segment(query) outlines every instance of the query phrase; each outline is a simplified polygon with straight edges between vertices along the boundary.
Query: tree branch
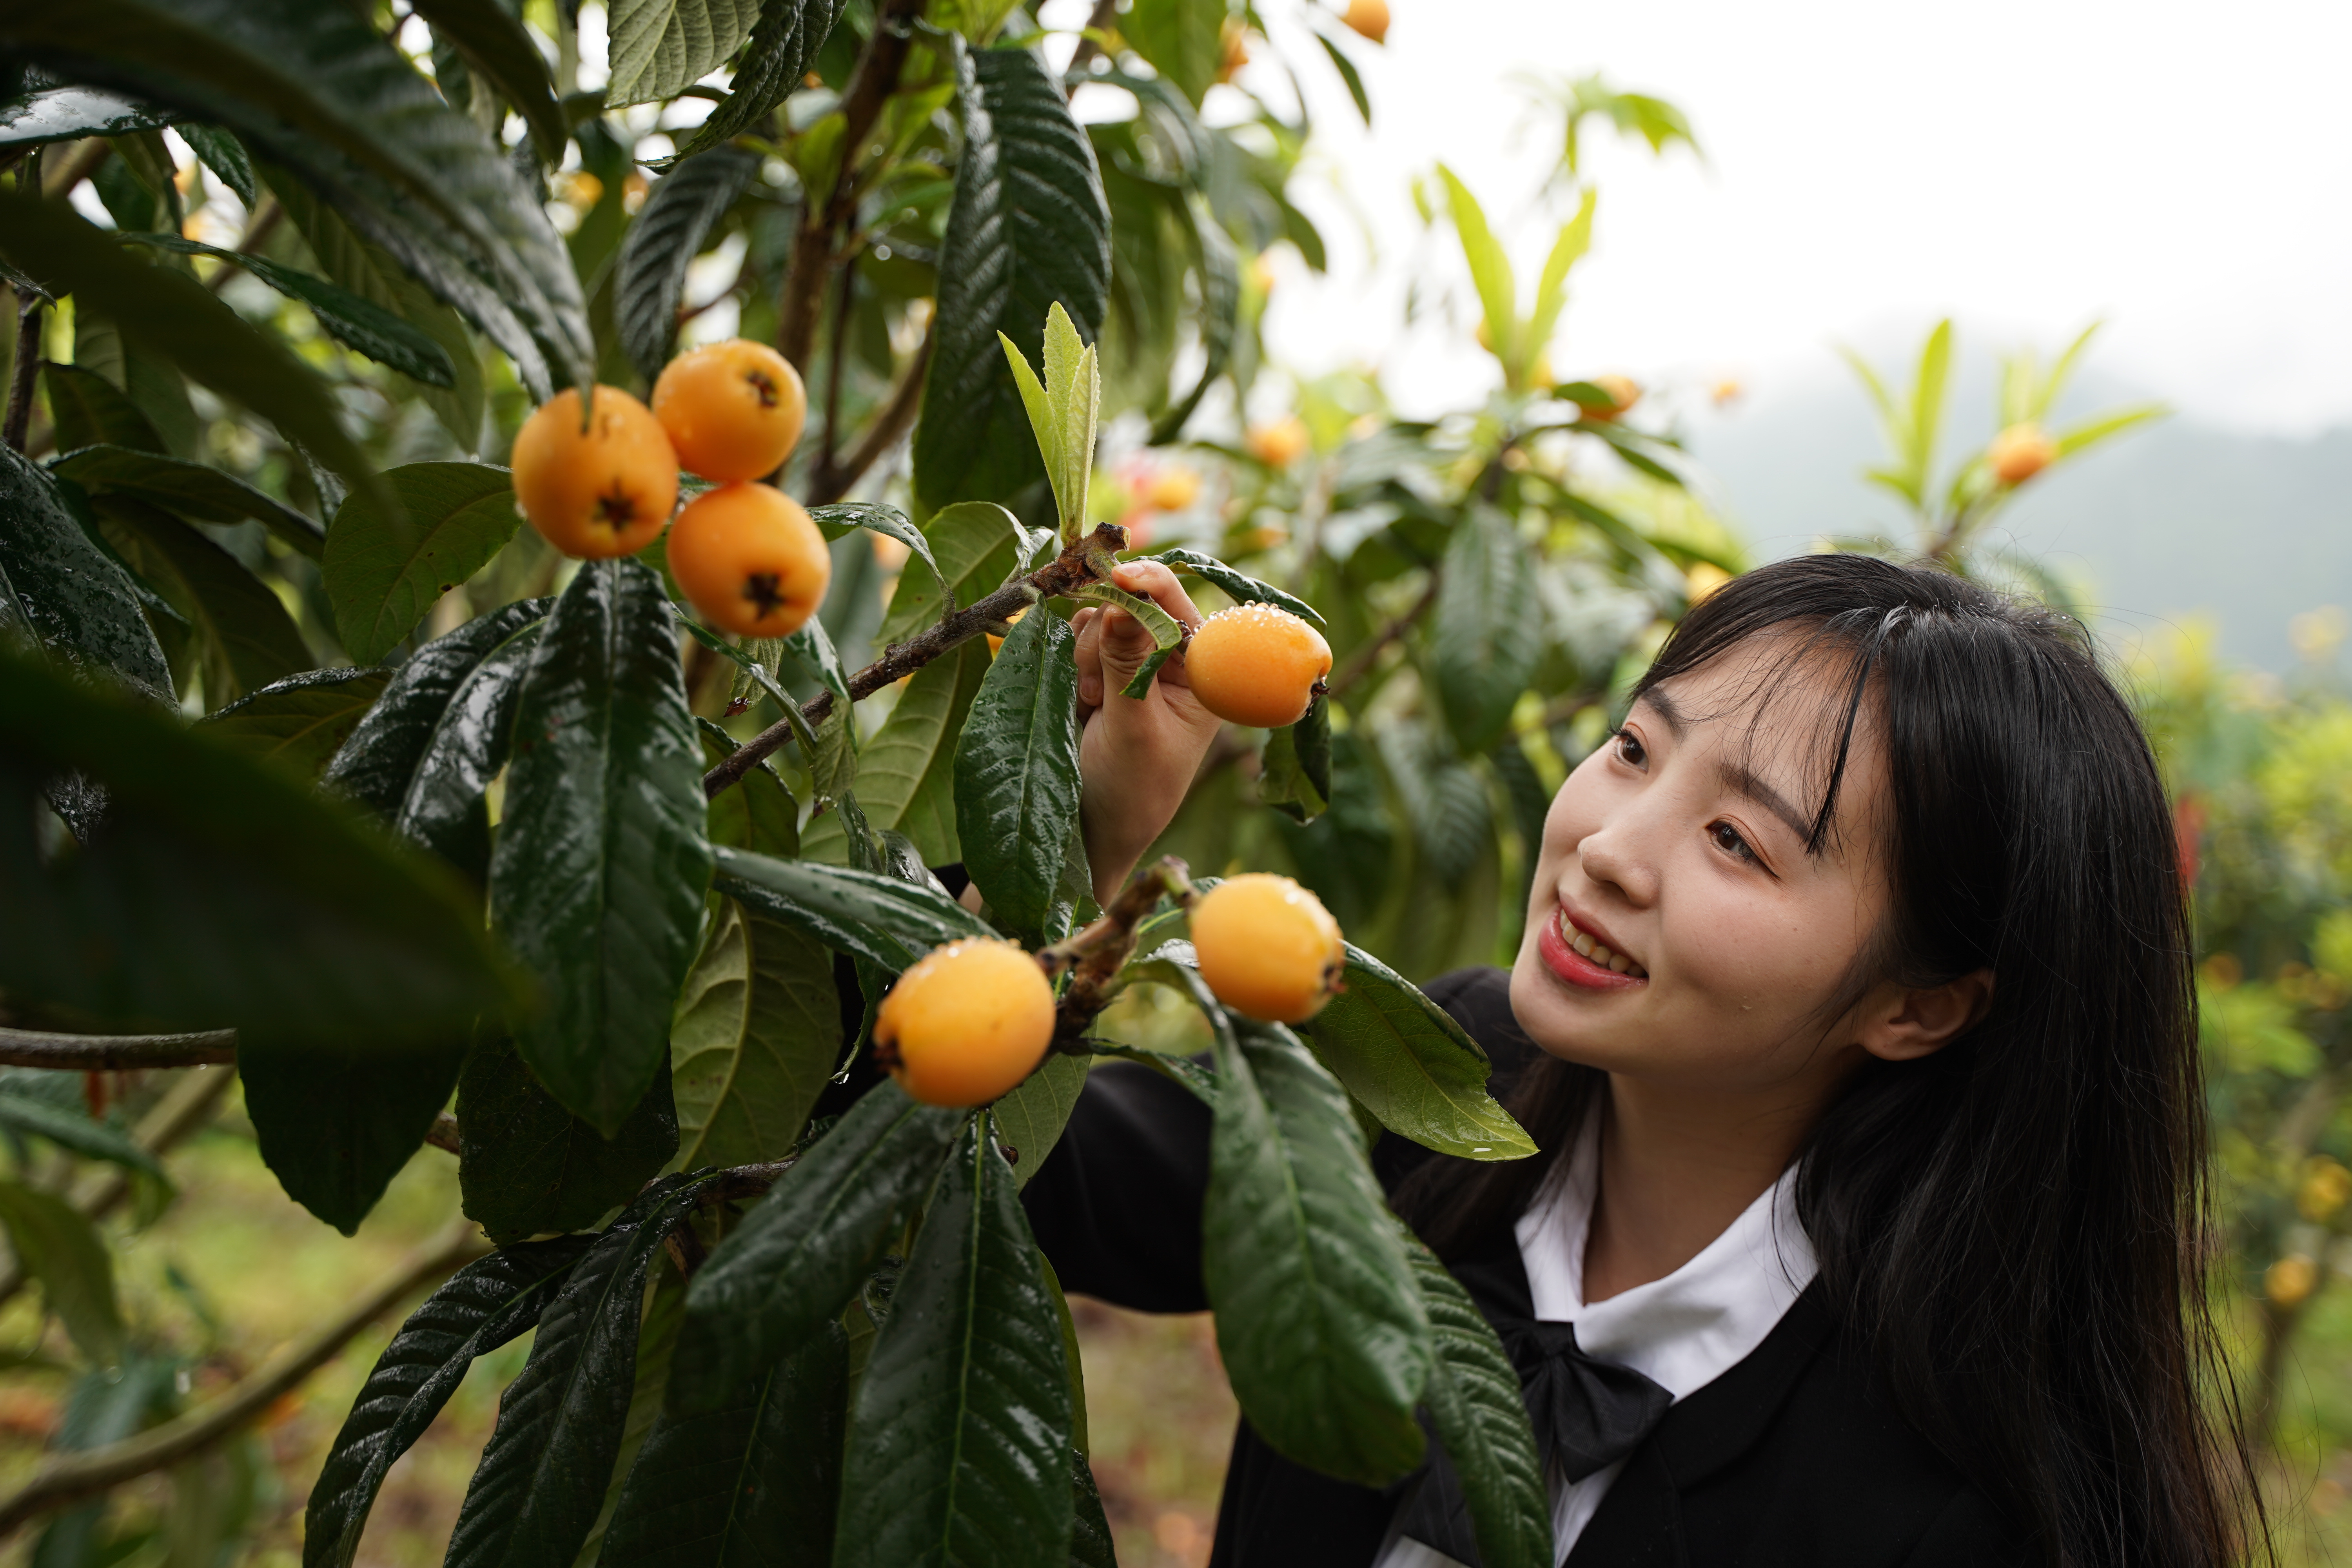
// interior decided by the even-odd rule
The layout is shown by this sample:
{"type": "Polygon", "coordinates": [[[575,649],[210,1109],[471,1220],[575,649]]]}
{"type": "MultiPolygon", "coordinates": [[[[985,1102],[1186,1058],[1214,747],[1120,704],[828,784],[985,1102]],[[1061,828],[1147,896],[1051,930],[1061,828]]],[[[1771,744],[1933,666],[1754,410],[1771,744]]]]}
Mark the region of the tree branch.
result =
{"type": "Polygon", "coordinates": [[[1097,0],[1065,73],[1066,91],[1067,84],[1078,80],[1101,49],[1096,37],[1110,28],[1116,15],[1116,0],[1097,0]]]}
{"type": "Polygon", "coordinates": [[[845,462],[834,463],[830,445],[811,480],[808,505],[823,505],[837,500],[903,437],[919,407],[929,362],[934,342],[934,333],[928,330],[897,387],[875,416],[864,437],[845,462]]]}
{"type": "MultiPolygon", "coordinates": [[[[1102,523],[1040,570],[1015,580],[970,606],[954,612],[916,637],[887,648],[882,658],[849,677],[848,688],[854,702],[916,671],[966,640],[996,627],[1041,599],[1066,594],[1082,584],[1106,577],[1111,553],[1127,547],[1127,531],[1117,524],[1102,523]]],[[[767,728],[704,775],[706,796],[714,798],[794,738],[789,718],[767,728]]],[[[801,705],[802,718],[814,729],[831,714],[835,699],[828,689],[801,705]]]]}
{"type": "Polygon", "coordinates": [[[1137,927],[1167,895],[1188,908],[1196,896],[1184,861],[1167,855],[1136,872],[1098,920],[1065,941],[1041,951],[1036,957],[1050,977],[1069,969],[1072,981],[1056,1004],[1055,1048],[1085,1052],[1081,1041],[1088,1026],[1110,1002],[1109,985],[1132,950],[1137,927]]]}
{"type": "Polygon", "coordinates": [[[0,1028],[0,1066],[67,1070],[136,1070],[233,1063],[236,1059],[236,1033],[232,1030],[142,1036],[91,1036],[0,1028]]]}
{"type": "Polygon", "coordinates": [[[209,1405],[128,1439],[94,1449],[53,1455],[22,1488],[0,1501],[0,1540],[37,1516],[184,1460],[237,1433],[278,1399],[307,1379],[383,1313],[489,1247],[471,1221],[457,1221],[353,1302],[339,1318],[275,1352],[260,1367],[209,1405]]]}

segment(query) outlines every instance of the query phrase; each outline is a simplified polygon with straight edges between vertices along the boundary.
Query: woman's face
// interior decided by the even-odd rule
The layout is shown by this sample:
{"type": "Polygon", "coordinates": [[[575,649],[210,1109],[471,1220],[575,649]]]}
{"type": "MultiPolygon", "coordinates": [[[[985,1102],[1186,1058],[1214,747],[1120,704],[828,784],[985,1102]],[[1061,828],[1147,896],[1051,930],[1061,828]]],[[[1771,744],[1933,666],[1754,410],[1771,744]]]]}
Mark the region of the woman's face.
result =
{"type": "Polygon", "coordinates": [[[1888,894],[1875,842],[1885,784],[1883,758],[1866,719],[1857,731],[1829,845],[1809,855],[1804,841],[1822,795],[1843,697],[1826,672],[1784,668],[1787,645],[1754,638],[1703,667],[1663,683],[1632,709],[1623,730],[1585,760],[1563,784],[1549,810],[1524,940],[1511,979],[1513,1010],[1533,1040],[1553,1055],[1634,1079],[1735,1095],[1840,1074],[1860,1057],[1845,1023],[1823,1019],[1885,913],[1888,894]]]}

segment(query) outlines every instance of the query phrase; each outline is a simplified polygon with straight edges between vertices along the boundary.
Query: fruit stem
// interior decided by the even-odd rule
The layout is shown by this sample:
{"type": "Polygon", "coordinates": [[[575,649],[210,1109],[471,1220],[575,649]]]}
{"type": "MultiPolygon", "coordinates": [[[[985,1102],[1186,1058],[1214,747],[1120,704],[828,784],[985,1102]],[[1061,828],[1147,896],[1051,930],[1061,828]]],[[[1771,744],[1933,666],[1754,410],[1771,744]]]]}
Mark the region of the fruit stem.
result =
{"type": "Polygon", "coordinates": [[[1099,919],[1062,942],[1038,952],[1036,958],[1050,978],[1070,971],[1071,983],[1057,1004],[1055,1049],[1078,1054],[1091,1054],[1083,1038],[1086,1028],[1111,1000],[1111,982],[1132,951],[1138,926],[1155,910],[1163,897],[1173,898],[1180,906],[1189,907],[1196,896],[1185,862],[1168,855],[1137,871],[1099,919]]]}
{"type": "MultiPolygon", "coordinates": [[[[1044,598],[1064,595],[1086,583],[1101,581],[1114,552],[1127,547],[1126,531],[1114,523],[1102,523],[1045,566],[952,613],[917,636],[887,648],[882,657],[850,677],[847,686],[853,701],[859,700],[912,673],[958,646],[993,628],[1044,598]]],[[[707,773],[703,781],[707,797],[716,797],[794,737],[789,718],[767,728],[707,773]]],[[[832,711],[835,696],[827,689],[801,706],[802,718],[814,731],[832,711]]]]}

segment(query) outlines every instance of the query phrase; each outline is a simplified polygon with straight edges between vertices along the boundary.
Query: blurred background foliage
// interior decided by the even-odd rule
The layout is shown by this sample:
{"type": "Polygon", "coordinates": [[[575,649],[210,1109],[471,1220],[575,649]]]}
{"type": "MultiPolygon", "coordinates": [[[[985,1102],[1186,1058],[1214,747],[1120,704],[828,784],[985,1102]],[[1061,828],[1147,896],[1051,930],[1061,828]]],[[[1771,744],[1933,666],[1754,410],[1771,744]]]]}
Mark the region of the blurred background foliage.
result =
{"type": "MultiPolygon", "coordinates": [[[[1575,349],[1573,269],[1608,209],[1580,169],[1579,147],[1616,133],[1666,157],[1697,150],[1673,104],[1590,79],[1530,82],[1562,153],[1533,195],[1476,189],[1476,171],[1406,170],[1430,234],[1408,309],[1445,312],[1495,356],[1493,394],[1433,421],[1398,418],[1369,371],[1293,377],[1264,350],[1277,248],[1319,268],[1323,239],[1286,194],[1309,159],[1313,125],[1231,82],[1238,60],[1266,47],[1253,9],[1213,0],[1097,5],[1071,68],[1121,105],[1087,124],[1113,218],[1113,275],[1104,327],[1105,433],[1091,512],[1127,523],[1138,548],[1198,547],[1300,595],[1330,620],[1328,767],[1262,735],[1224,734],[1162,845],[1201,870],[1286,869],[1318,890],[1354,940],[1416,979],[1516,951],[1539,824],[1553,789],[1607,732],[1627,688],[1687,605],[1752,563],[1685,456],[1671,405],[1575,349]]],[[[2243,1396],[2274,1474],[2291,1559],[2324,1561],[2352,1534],[2352,692],[2339,661],[2346,616],[2325,610],[2296,623],[2302,666],[2285,679],[2230,669],[2200,625],[2156,636],[2125,658],[2177,795],[2179,848],[2197,889],[2200,986],[2243,1396]]],[[[424,1149],[352,1240],[289,1203],[258,1162],[226,1068],[149,1075],[0,1074],[7,1229],[82,1295],[0,1273],[0,1482],[28,1471],[50,1444],[83,1447],[133,1433],[218,1390],[441,1229],[456,1208],[454,1161],[424,1149]],[[118,1373],[79,1372],[118,1341],[118,1373]]],[[[446,352],[446,385],[347,351],[315,310],[246,270],[192,255],[169,260],[287,342],[332,386],[338,414],[376,466],[503,455],[531,401],[511,366],[288,184],[235,187],[179,132],[150,128],[52,150],[92,221],[232,248],[331,279],[407,318],[446,352]]],[[[854,256],[804,347],[813,429],[786,481],[796,495],[887,499],[919,514],[895,403],[926,350],[959,136],[945,68],[919,49],[881,118],[854,256]],[[858,437],[891,431],[862,465],[858,437]]],[[[232,1443],[5,1548],[39,1566],[296,1563],[303,1494],[361,1377],[390,1335],[380,1324],[232,1443]]],[[[1233,1411],[1205,1322],[1149,1320],[1079,1302],[1097,1473],[1128,1564],[1205,1563],[1233,1411]]],[[[638,103],[594,85],[604,8],[529,0],[520,16],[552,72],[568,140],[539,178],[591,310],[601,378],[642,391],[644,360],[614,310],[625,247],[667,159],[689,142],[716,90],[657,81],[638,103]]],[[[791,335],[789,275],[802,191],[830,187],[842,167],[840,91],[875,21],[872,0],[850,0],[803,92],[768,131],[735,137],[752,162],[688,258],[676,297],[678,341],[791,335]]],[[[131,409],[163,451],[223,471],[314,518],[333,513],[342,489],[302,453],[68,303],[48,313],[26,452],[49,458],[90,442],[105,412],[131,409]]],[[[270,605],[224,612],[219,591],[110,531],[182,625],[166,647],[184,709],[208,714],[285,674],[349,662],[318,563],[257,522],[219,520],[202,531],[269,590],[270,605]]],[[[1913,553],[2072,605],[2081,587],[1987,540],[1985,525],[2018,489],[1986,452],[1943,454],[1949,325],[1895,373],[1854,363],[1889,447],[1867,479],[1904,499],[1915,535],[1821,544],[1913,553]]],[[[386,1488],[362,1562],[436,1562],[500,1386],[529,1351],[525,1339],[483,1363],[386,1488]]],[[[853,668],[876,650],[904,552],[856,531],[841,541],[824,623],[853,668]]],[[[526,529],[430,610],[417,639],[561,584],[566,565],[526,529]]],[[[416,17],[380,3],[373,14],[453,103],[520,150],[531,129],[416,17]]],[[[2090,336],[2044,362],[2021,351],[2002,378],[1995,428],[2038,427],[2090,336]]],[[[1357,6],[1305,6],[1321,51],[1286,68],[1339,70],[1369,116],[1349,58],[1376,32],[1357,6]]],[[[698,710],[743,731],[771,717],[714,658],[689,662],[698,710]]],[[[933,23],[1020,42],[1037,32],[1029,12],[989,0],[932,0],[933,23]]],[[[1192,1048],[1191,1016],[1139,993],[1117,1025],[1165,1048],[1192,1048]]],[[[2160,414],[2129,406],[2049,433],[2053,464],[2160,414]]],[[[869,737],[890,719],[887,694],[857,710],[869,737]]]]}

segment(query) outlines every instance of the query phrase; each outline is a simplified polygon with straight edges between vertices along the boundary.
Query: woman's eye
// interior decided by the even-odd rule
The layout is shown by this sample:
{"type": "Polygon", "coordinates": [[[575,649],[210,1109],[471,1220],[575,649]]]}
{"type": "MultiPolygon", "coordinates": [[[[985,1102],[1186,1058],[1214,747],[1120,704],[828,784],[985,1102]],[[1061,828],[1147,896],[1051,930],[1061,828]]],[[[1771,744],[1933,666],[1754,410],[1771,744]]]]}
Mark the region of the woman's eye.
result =
{"type": "Polygon", "coordinates": [[[1717,847],[1732,857],[1753,863],[1759,858],[1737,828],[1726,822],[1717,822],[1708,828],[1709,836],[1717,847]]]}
{"type": "Polygon", "coordinates": [[[1646,752],[1638,738],[1627,731],[1620,731],[1616,737],[1617,746],[1621,759],[1629,764],[1639,767],[1646,763],[1646,752]]]}

